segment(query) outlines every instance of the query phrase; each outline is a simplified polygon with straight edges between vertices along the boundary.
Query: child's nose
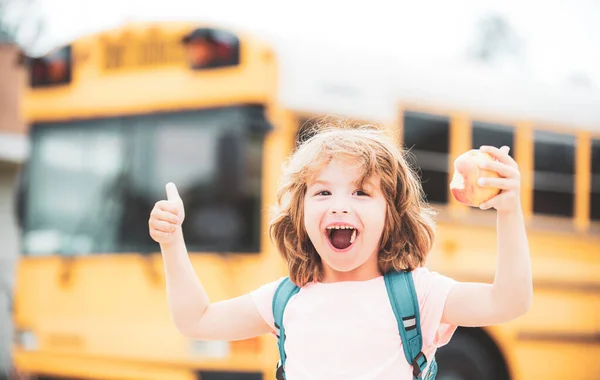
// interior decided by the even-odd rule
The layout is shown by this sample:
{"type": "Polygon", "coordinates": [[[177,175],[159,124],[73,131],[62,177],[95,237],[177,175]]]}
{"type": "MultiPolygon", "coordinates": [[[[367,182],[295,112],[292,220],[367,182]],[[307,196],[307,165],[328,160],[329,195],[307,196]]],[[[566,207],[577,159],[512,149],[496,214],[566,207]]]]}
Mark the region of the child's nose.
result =
{"type": "Polygon", "coordinates": [[[331,207],[329,211],[330,214],[350,214],[351,212],[349,208],[345,207],[331,207]]]}

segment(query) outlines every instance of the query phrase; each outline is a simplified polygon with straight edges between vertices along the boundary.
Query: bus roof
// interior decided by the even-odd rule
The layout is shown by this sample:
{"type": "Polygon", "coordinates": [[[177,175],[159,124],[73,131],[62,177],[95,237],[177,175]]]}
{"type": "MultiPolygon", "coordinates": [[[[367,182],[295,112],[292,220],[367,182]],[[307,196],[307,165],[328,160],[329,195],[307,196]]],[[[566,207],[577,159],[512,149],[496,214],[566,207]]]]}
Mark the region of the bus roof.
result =
{"type": "MultiPolygon", "coordinates": [[[[369,34],[367,39],[357,40],[358,34],[350,36],[341,33],[324,35],[323,31],[308,33],[311,28],[307,28],[301,33],[294,32],[291,28],[267,23],[229,22],[213,20],[210,24],[232,28],[234,32],[245,30],[271,44],[279,63],[281,100],[288,108],[309,114],[337,114],[367,121],[388,122],[396,120],[399,107],[445,114],[461,112],[483,121],[508,123],[527,122],[563,128],[576,128],[600,132],[600,89],[569,84],[553,85],[537,82],[525,73],[521,74],[502,72],[491,67],[473,63],[426,60],[416,51],[401,45],[390,48],[388,39],[381,44],[364,43],[377,36],[369,34]],[[400,57],[399,52],[405,52],[406,57],[400,57]]],[[[205,23],[195,18],[186,16],[172,18],[178,21],[205,23]]],[[[160,17],[147,17],[145,22],[159,22],[160,17]]]]}
{"type": "Polygon", "coordinates": [[[526,76],[511,75],[475,64],[450,65],[416,61],[414,56],[409,56],[404,61],[379,53],[362,51],[336,50],[335,46],[320,46],[310,43],[278,41],[275,48],[281,68],[281,99],[289,108],[313,114],[340,114],[344,116],[378,122],[394,121],[400,106],[419,111],[429,110],[438,113],[465,113],[482,121],[510,123],[527,121],[543,125],[583,129],[600,132],[600,90],[593,88],[579,87],[572,85],[551,85],[535,82],[526,76]]]}

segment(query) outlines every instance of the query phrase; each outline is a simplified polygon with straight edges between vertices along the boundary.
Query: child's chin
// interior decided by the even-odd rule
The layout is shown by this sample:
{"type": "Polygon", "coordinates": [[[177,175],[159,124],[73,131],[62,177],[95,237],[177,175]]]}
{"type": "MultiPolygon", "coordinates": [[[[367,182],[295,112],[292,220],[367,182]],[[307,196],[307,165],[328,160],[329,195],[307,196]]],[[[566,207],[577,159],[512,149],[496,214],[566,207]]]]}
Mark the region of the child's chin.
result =
{"type": "Polygon", "coordinates": [[[350,258],[331,257],[325,261],[328,266],[335,271],[340,272],[351,272],[359,267],[359,263],[354,260],[350,258]]]}

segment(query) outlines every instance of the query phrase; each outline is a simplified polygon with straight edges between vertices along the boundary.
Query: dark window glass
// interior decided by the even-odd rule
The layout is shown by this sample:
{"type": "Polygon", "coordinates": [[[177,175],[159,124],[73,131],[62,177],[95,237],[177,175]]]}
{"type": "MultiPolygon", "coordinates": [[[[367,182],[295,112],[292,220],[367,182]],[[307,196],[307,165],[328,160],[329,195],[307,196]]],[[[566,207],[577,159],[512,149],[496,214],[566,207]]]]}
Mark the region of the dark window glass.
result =
{"type": "Polygon", "coordinates": [[[575,158],[575,136],[545,131],[535,131],[534,138],[535,143],[534,164],[534,191],[533,208],[535,213],[571,217],[574,213],[574,180],[575,158]]]}
{"type": "Polygon", "coordinates": [[[429,202],[443,203],[447,203],[448,199],[448,182],[449,128],[449,118],[414,112],[406,112],[404,115],[404,145],[413,154],[409,155],[412,165],[419,168],[419,172],[424,191],[429,202]]]}
{"type": "Polygon", "coordinates": [[[43,125],[34,126],[32,137],[32,152],[25,199],[24,250],[30,254],[80,254],[110,252],[144,252],[157,250],[158,246],[148,235],[148,216],[155,202],[166,198],[165,184],[170,181],[176,184],[185,206],[186,216],[183,227],[189,251],[258,252],[260,243],[261,190],[263,139],[268,126],[261,112],[251,106],[213,110],[43,125]]]}
{"type": "Polygon", "coordinates": [[[497,147],[507,146],[510,148],[509,155],[514,158],[514,128],[510,126],[479,122],[474,122],[472,128],[472,149],[478,149],[483,145],[489,145],[497,147]]]}

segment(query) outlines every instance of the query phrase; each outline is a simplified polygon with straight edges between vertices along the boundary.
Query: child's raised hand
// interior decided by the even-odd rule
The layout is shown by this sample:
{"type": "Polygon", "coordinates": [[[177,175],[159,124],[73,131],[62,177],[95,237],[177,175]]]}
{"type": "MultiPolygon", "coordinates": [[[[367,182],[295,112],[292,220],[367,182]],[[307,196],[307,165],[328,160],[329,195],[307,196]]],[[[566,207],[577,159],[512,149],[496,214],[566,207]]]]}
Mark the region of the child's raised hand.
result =
{"type": "Polygon", "coordinates": [[[171,182],[166,185],[166,190],[167,200],[161,200],[156,203],[150,215],[149,222],[149,229],[150,235],[153,239],[160,244],[168,244],[172,242],[176,232],[181,226],[184,220],[185,216],[183,203],[175,185],[171,182]]]}
{"type": "Polygon", "coordinates": [[[508,153],[510,148],[506,146],[499,148],[491,146],[482,146],[479,151],[491,154],[497,161],[493,161],[483,162],[479,167],[489,170],[497,172],[500,178],[495,178],[483,177],[478,179],[479,186],[493,187],[501,189],[500,193],[489,200],[481,204],[480,208],[485,210],[493,207],[499,212],[511,212],[520,209],[520,194],[521,176],[516,162],[508,153]]]}

